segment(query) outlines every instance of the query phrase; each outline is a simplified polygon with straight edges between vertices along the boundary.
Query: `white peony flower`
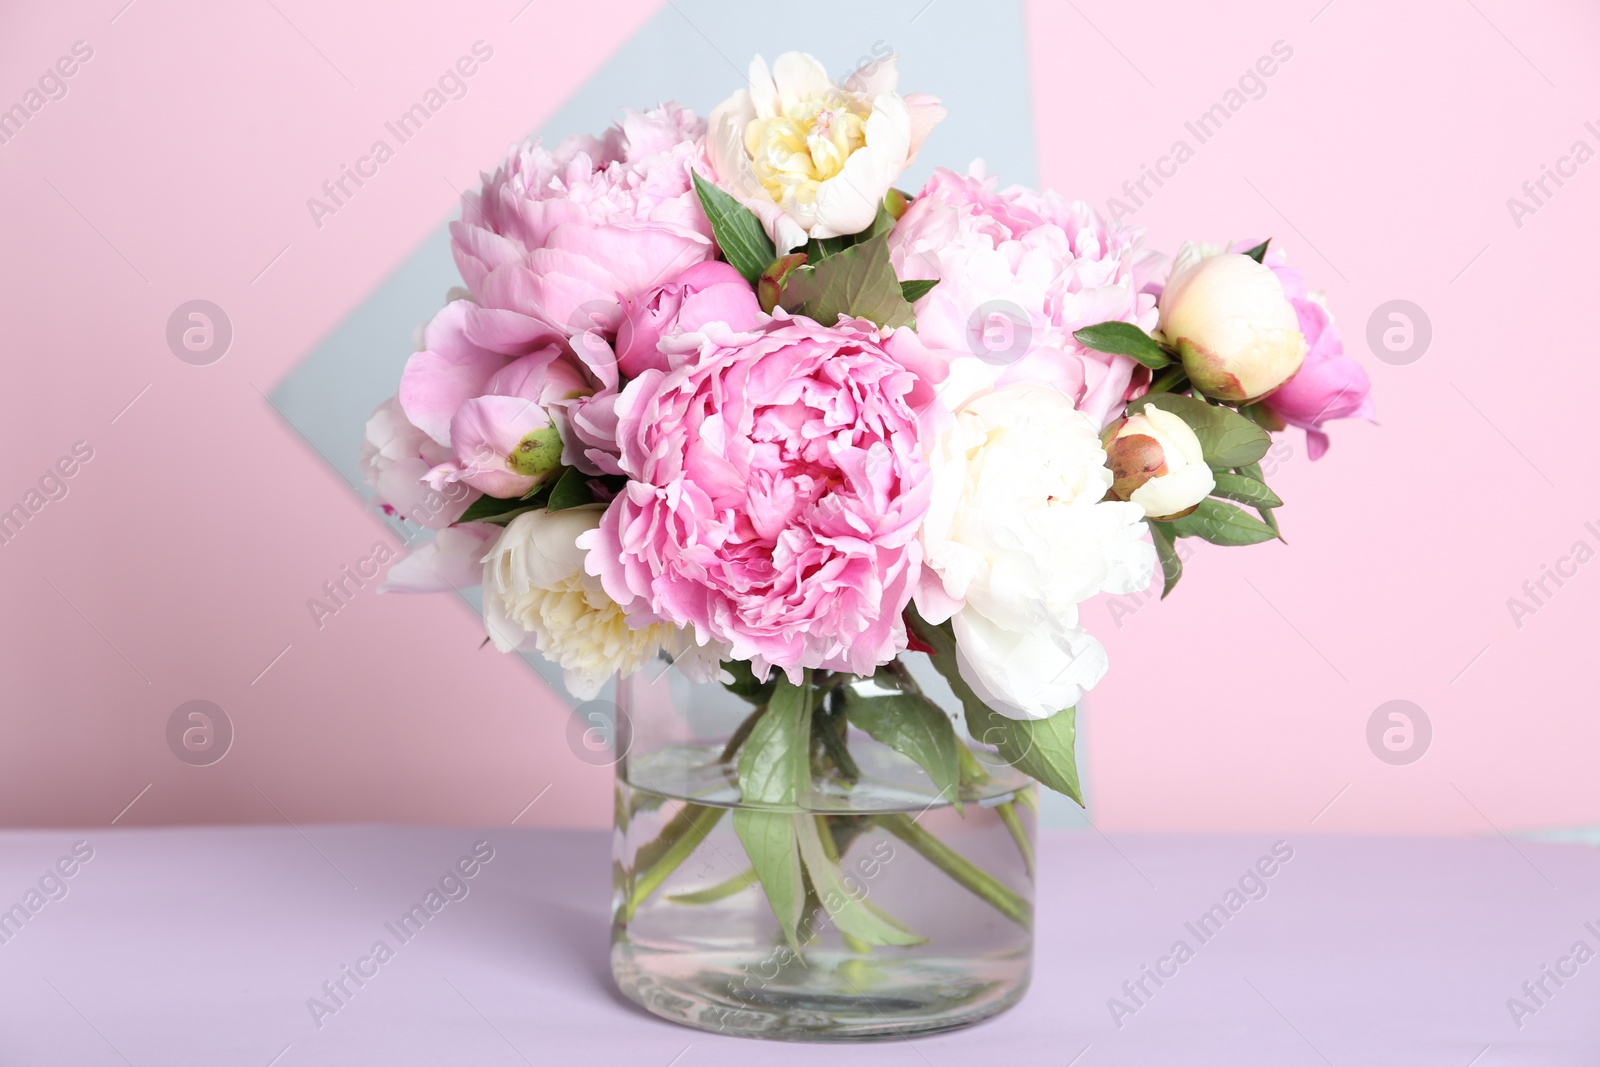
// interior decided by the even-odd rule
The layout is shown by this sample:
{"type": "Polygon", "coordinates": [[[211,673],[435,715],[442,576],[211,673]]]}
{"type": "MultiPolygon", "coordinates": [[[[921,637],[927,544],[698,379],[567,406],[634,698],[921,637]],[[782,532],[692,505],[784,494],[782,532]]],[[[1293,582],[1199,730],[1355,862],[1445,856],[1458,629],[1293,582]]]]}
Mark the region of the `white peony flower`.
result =
{"type": "Polygon", "coordinates": [[[434,466],[451,458],[450,449],[435,442],[407,418],[397,398],[390,398],[377,407],[367,422],[359,463],[366,481],[374,488],[377,500],[386,512],[429,529],[443,529],[458,519],[479,493],[467,485],[451,485],[439,490],[432,489],[423,479],[434,466]]]}
{"type": "Polygon", "coordinates": [[[662,622],[631,629],[621,607],[606,594],[599,579],[584,573],[584,551],[575,544],[580,535],[598,527],[602,511],[597,508],[575,508],[552,512],[541,508],[515,517],[483,559],[484,613],[488,634],[499,651],[510,651],[530,645],[564,669],[567,688],[580,700],[593,699],[611,676],[638,670],[664,650],[695,681],[710,681],[718,676],[722,648],[712,645],[699,648],[685,632],[662,622]]]}
{"type": "Polygon", "coordinates": [[[1143,512],[1137,504],[1103,500],[1112,484],[1096,423],[1051,386],[1029,382],[965,396],[961,382],[982,381],[984,375],[966,373],[967,358],[957,360],[940,396],[954,418],[936,437],[932,455],[932,502],[921,534],[926,572],[915,603],[930,623],[952,618],[961,677],[995,710],[1012,718],[1042,719],[1074,704],[1103,677],[1108,665],[1104,647],[1080,626],[1078,604],[1101,592],[1127,593],[1147,586],[1155,570],[1154,548],[1144,540],[1143,512]]]}
{"type": "Polygon", "coordinates": [[[1146,516],[1156,519],[1171,519],[1190,512],[1215,489],[1215,477],[1204,459],[1202,447],[1192,428],[1179,416],[1150,404],[1143,411],[1112,424],[1105,433],[1108,465],[1114,477],[1113,496],[1140,505],[1146,516]]]}
{"type": "Polygon", "coordinates": [[[442,529],[430,540],[418,546],[390,568],[379,592],[430,593],[462,590],[479,584],[482,576],[482,557],[501,531],[493,524],[473,522],[442,529]]]}
{"type": "Polygon", "coordinates": [[[761,218],[781,254],[814,238],[828,238],[861,232],[872,222],[885,195],[914,158],[924,139],[946,112],[933,97],[921,93],[902,98],[895,90],[899,78],[893,55],[839,86],[834,84],[819,61],[804,52],[781,54],[770,68],[759,56],[750,63],[750,88],[739,90],[711,111],[706,142],[707,157],[717,184],[736,196],[761,218]]]}
{"type": "Polygon", "coordinates": [[[1208,246],[1186,245],[1176,258],[1176,265],[1159,300],[1159,329],[1179,351],[1186,372],[1199,391],[1222,400],[1239,401],[1258,399],[1278,388],[1302,366],[1307,346],[1296,311],[1273,270],[1240,253],[1209,254],[1208,246]]]}

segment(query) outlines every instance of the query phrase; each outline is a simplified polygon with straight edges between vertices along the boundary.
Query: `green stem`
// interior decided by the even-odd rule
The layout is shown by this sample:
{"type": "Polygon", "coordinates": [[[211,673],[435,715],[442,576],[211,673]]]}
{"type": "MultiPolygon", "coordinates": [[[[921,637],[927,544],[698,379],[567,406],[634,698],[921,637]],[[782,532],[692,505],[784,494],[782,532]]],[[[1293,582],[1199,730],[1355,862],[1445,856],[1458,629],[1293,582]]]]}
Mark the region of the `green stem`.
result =
{"type": "Polygon", "coordinates": [[[1030,784],[1016,793],[1016,801],[1036,814],[1038,813],[1037,790],[1030,784]]]}
{"type": "Polygon", "coordinates": [[[962,886],[981,898],[1024,929],[1031,929],[1031,905],[1019,895],[989,874],[976,866],[917,824],[911,816],[902,813],[878,816],[878,822],[889,832],[903,841],[962,886]]]}
{"type": "Polygon", "coordinates": [[[991,776],[976,757],[967,744],[958,740],[957,747],[957,755],[961,778],[963,786],[977,786],[988,782],[991,776]]]}
{"type": "Polygon", "coordinates": [[[723,817],[727,809],[686,803],[683,808],[667,825],[656,839],[640,849],[636,862],[649,864],[635,879],[626,904],[625,919],[632,920],[637,909],[687,858],[723,817]]]}
{"type": "MultiPolygon", "coordinates": [[[[1032,847],[1012,799],[997,805],[995,810],[1007,827],[1023,858],[1030,877],[1034,874],[1034,857],[1032,847]]],[[[971,787],[975,787],[989,781],[991,777],[965,743],[958,743],[957,751],[964,794],[971,787]]],[[[1016,795],[1020,798],[1028,794],[1025,788],[1016,795]]],[[[962,799],[974,799],[965,795],[962,799]]]]}
{"type": "Polygon", "coordinates": [[[1179,364],[1168,368],[1155,377],[1149,389],[1149,393],[1156,393],[1176,391],[1187,384],[1187,376],[1183,366],[1179,364]]]}
{"type": "Polygon", "coordinates": [[[719,757],[719,762],[725,764],[731,762],[758,722],[767,709],[767,704],[762,704],[755,708],[734,730],[719,757]]]}
{"type": "Polygon", "coordinates": [[[720,883],[702,890],[686,893],[670,895],[667,899],[677,904],[690,905],[702,905],[716,902],[733,895],[750,886],[757,884],[758,878],[753,868],[748,869],[720,883]]]}
{"type": "Polygon", "coordinates": [[[1024,861],[1026,869],[1031,878],[1034,873],[1034,856],[1032,846],[1020,817],[1017,812],[1013,801],[1008,800],[996,806],[996,812],[1005,824],[1024,861]]]}
{"type": "Polygon", "coordinates": [[[818,736],[829,759],[847,781],[853,783],[861,778],[861,772],[849,753],[844,716],[836,707],[829,707],[833,702],[825,697],[817,703],[813,711],[812,726],[814,733],[818,736]]]}

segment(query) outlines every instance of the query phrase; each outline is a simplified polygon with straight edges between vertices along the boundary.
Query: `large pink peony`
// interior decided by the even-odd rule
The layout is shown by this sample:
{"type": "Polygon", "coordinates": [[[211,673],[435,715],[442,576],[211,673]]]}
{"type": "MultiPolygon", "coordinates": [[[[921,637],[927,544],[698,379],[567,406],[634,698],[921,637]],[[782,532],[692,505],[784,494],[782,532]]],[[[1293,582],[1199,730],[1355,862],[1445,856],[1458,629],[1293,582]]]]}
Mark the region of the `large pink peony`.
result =
{"type": "Polygon", "coordinates": [[[647,112],[630,112],[602,138],[574,137],[549,150],[536,140],[512,148],[502,168],[485,177],[482,191],[464,196],[463,218],[451,225],[455,262],[478,305],[471,318],[472,335],[487,348],[515,353],[594,328],[614,332],[622,318],[622,303],[714,254],[710,228],[692,186],[691,169],[704,166],[702,141],[705,125],[689,110],[669,104],[647,112]]]}
{"type": "MultiPolygon", "coordinates": [[[[1370,380],[1361,365],[1344,354],[1342,342],[1325,304],[1308,291],[1302,271],[1288,265],[1286,253],[1271,247],[1263,261],[1276,274],[1297,314],[1300,329],[1308,347],[1301,367],[1292,377],[1262,402],[1268,409],[1289,424],[1306,430],[1308,457],[1314,461],[1326,453],[1331,439],[1322,428],[1328,420],[1355,417],[1373,420],[1376,413],[1370,396],[1370,380]]],[[[1258,240],[1237,243],[1230,251],[1242,251],[1257,244],[1258,240]]]]}
{"type": "Polygon", "coordinates": [[[922,558],[916,536],[929,502],[929,477],[917,412],[932,399],[931,383],[919,371],[923,353],[906,330],[884,339],[871,324],[856,320],[833,327],[781,316],[748,333],[695,339],[699,346],[674,357],[675,370],[647,369],[625,387],[617,403],[620,465],[631,481],[607,509],[599,529],[585,535],[586,566],[638,626],[660,621],[693,628],[699,642],[725,641],[734,659],[749,659],[759,675],[776,665],[796,680],[807,666],[868,674],[906,646],[902,612],[919,580],[922,558]]]}
{"type": "Polygon", "coordinates": [[[1105,321],[1121,319],[1151,330],[1158,321],[1154,295],[1147,291],[1160,258],[1140,251],[1135,230],[1109,224],[1087,205],[1016,186],[1000,192],[977,164],[967,177],[946,169],[937,169],[890,235],[891,259],[901,279],[939,279],[941,283],[916,303],[917,329],[926,345],[952,354],[981,356],[992,368],[996,388],[1018,381],[1051,381],[1102,427],[1121,415],[1125,401],[1148,385],[1148,375],[1130,358],[1088,350],[1072,339],[1074,331],[1105,321]]]}

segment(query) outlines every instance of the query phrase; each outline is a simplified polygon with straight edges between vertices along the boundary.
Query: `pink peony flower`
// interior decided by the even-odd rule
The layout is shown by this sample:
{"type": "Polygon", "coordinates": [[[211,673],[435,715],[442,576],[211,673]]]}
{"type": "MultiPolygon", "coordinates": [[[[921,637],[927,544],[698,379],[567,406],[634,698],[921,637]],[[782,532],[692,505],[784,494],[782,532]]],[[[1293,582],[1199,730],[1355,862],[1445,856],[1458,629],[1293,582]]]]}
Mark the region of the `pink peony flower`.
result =
{"type": "Polygon", "coordinates": [[[470,339],[473,303],[460,299],[444,307],[424,329],[424,347],[409,359],[402,377],[398,400],[406,416],[446,452],[429,470],[426,481],[437,491],[459,482],[496,497],[521,496],[553,473],[555,461],[575,465],[583,447],[570,427],[569,414],[574,405],[596,393],[616,388],[615,368],[601,358],[599,366],[579,360],[568,345],[552,343],[515,359],[481,347],[470,339]]]}
{"type": "Polygon", "coordinates": [[[464,196],[463,218],[451,225],[455,260],[470,291],[482,307],[472,312],[472,333],[486,348],[515,353],[595,328],[611,333],[621,323],[623,303],[714,254],[710,228],[692,186],[691,170],[704,167],[703,124],[692,112],[669,103],[648,113],[630,112],[602,138],[574,137],[549,150],[536,140],[512,148],[502,168],[485,177],[482,191],[464,196]]]}
{"type": "MultiPolygon", "coordinates": [[[[1299,371],[1262,402],[1285,422],[1306,430],[1308,457],[1315,461],[1327,452],[1330,439],[1321,426],[1331,419],[1358,417],[1373,421],[1375,416],[1368,375],[1359,363],[1344,354],[1343,345],[1329,312],[1317,296],[1308,292],[1302,271],[1288,265],[1286,253],[1271,247],[1263,260],[1278,278],[1297,315],[1300,329],[1306,339],[1307,351],[1299,371]]],[[[1230,251],[1243,251],[1260,243],[1254,240],[1237,243],[1230,251]]]]}
{"type": "Polygon", "coordinates": [[[1017,187],[1000,192],[977,164],[968,177],[946,169],[937,169],[890,235],[891,259],[901,279],[938,279],[942,282],[916,303],[917,329],[925,344],[953,355],[978,355],[992,366],[995,388],[1023,380],[1054,383],[1102,427],[1121,416],[1125,401],[1143,392],[1149,377],[1131,358],[1088,350],[1073,340],[1073,331],[1105,321],[1121,319],[1151,330],[1158,320],[1154,296],[1149,291],[1160,258],[1140,251],[1135,230],[1108,224],[1087,205],[1017,187]]]}
{"type": "Polygon", "coordinates": [[[482,394],[489,379],[510,362],[510,356],[477,345],[468,335],[468,323],[477,306],[467,300],[456,300],[447,304],[423,327],[421,348],[408,359],[403,372],[397,399],[407,418],[437,443],[448,448],[450,444],[450,422],[463,403],[482,394]]]}
{"type": "Polygon", "coordinates": [[[751,331],[763,317],[754,290],[735,269],[722,261],[707,261],[694,265],[670,280],[627,302],[618,336],[616,356],[620,372],[631,379],[646,369],[668,370],[667,357],[657,348],[663,336],[698,332],[707,324],[720,321],[735,331],[751,331]]]}
{"type": "Polygon", "coordinates": [[[600,528],[583,536],[588,568],[638,627],[660,621],[693,628],[699,643],[727,642],[732,658],[749,659],[759,675],[779,666],[795,680],[806,667],[870,673],[906,646],[902,612],[920,578],[922,557],[916,534],[929,502],[928,466],[917,413],[932,400],[931,384],[895,357],[902,331],[883,338],[871,324],[859,320],[832,327],[782,315],[752,332],[708,341],[670,370],[646,369],[623,389],[616,406],[621,467],[631,481],[606,510],[600,528]]]}

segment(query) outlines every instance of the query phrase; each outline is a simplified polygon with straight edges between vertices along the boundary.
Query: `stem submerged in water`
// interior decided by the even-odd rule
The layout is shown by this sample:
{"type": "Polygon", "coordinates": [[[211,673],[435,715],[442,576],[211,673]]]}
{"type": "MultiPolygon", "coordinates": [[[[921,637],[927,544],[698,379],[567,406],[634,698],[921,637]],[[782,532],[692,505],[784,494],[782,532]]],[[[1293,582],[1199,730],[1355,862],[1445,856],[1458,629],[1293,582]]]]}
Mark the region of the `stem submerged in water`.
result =
{"type": "Polygon", "coordinates": [[[635,879],[629,891],[624,919],[631,920],[637,909],[694,851],[727,812],[725,808],[687,803],[666,825],[658,837],[640,849],[636,862],[645,868],[635,879]]]}
{"type": "MultiPolygon", "coordinates": [[[[801,786],[794,815],[813,818],[824,856],[812,860],[836,868],[849,840],[867,826],[877,825],[901,840],[946,875],[1024,929],[1031,929],[1032,903],[918,824],[912,815],[859,810],[828,813],[808,810],[810,788],[801,786]]],[[[633,867],[638,873],[628,888],[623,917],[631,921],[639,907],[659,889],[708,836],[729,809],[687,801],[656,838],[638,849],[633,867]]],[[[861,774],[850,757],[843,713],[828,706],[830,694],[849,677],[835,674],[811,684],[810,712],[794,725],[802,732],[795,740],[808,757],[812,777],[829,772],[823,766],[828,763],[848,786],[861,774]]],[[[1018,803],[1033,810],[1031,790],[1023,790],[993,807],[1015,843],[1031,879],[1035,868],[1034,853],[1018,803]]],[[[978,801],[991,775],[966,743],[956,741],[959,780],[955,806],[978,801]]],[[[707,889],[670,896],[672,903],[691,905],[711,904],[760,882],[752,868],[707,889]]],[[[725,766],[741,754],[770,708],[765,703],[753,709],[732,733],[717,760],[725,766]]],[[[887,668],[904,691],[921,695],[920,688],[898,661],[887,668]]],[[[867,952],[867,942],[848,936],[846,945],[854,951],[867,952]]]]}
{"type": "Polygon", "coordinates": [[[910,816],[899,813],[877,816],[875,820],[889,832],[902,840],[954,880],[990,904],[1007,917],[1025,929],[1031,929],[1031,905],[1019,895],[989,874],[976,866],[922,827],[910,816]]]}
{"type": "Polygon", "coordinates": [[[1023,859],[1029,877],[1034,876],[1034,858],[1032,846],[1013,801],[1008,801],[996,806],[996,812],[1005,824],[1023,859]]]}

